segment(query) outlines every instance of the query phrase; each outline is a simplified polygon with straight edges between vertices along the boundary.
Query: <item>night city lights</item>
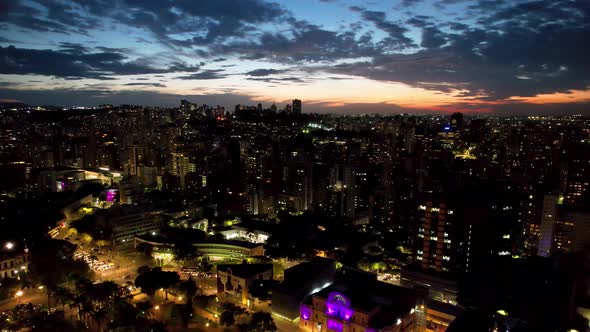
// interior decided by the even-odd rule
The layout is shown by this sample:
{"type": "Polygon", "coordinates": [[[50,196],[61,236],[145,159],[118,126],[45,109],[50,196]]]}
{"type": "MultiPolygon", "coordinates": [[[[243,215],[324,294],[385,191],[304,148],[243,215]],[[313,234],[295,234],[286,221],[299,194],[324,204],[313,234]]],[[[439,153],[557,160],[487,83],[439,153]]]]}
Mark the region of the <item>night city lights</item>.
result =
{"type": "Polygon", "coordinates": [[[590,0],[143,0],[0,0],[0,331],[35,331],[442,332],[590,332],[590,0]]]}

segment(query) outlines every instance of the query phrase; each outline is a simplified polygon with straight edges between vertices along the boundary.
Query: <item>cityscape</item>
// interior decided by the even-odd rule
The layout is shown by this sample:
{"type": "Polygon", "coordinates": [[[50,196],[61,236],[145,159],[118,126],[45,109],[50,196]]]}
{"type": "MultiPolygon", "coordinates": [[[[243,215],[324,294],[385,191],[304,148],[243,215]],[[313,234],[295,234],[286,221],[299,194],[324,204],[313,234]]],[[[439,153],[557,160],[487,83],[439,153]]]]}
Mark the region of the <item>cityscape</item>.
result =
{"type": "Polygon", "coordinates": [[[590,20],[590,3],[581,0],[529,1],[406,0],[396,1],[332,0],[279,1],[251,0],[185,1],[18,0],[0,4],[0,314],[0,331],[429,332],[590,332],[590,20]]]}

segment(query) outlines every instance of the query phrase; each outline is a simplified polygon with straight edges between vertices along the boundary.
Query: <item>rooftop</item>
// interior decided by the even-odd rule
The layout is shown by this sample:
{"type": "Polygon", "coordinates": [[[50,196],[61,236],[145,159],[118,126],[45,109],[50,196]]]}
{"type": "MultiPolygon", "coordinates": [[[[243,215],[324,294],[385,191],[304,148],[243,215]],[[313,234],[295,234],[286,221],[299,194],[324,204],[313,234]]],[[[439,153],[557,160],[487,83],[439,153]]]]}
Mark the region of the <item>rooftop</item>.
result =
{"type": "Polygon", "coordinates": [[[217,270],[220,271],[226,272],[234,276],[245,279],[249,279],[261,273],[266,272],[273,269],[273,264],[224,264],[217,266],[217,270]]]}

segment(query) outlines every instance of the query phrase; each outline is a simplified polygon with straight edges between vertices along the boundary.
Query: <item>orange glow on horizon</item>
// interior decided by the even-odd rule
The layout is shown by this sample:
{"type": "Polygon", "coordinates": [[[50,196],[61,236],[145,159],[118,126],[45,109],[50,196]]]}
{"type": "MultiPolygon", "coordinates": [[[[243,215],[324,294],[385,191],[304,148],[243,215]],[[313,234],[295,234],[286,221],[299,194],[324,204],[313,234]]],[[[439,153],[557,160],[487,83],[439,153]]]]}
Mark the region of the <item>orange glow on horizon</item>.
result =
{"type": "Polygon", "coordinates": [[[537,95],[533,97],[523,97],[515,96],[508,98],[508,101],[512,101],[524,103],[538,104],[559,103],[572,103],[579,102],[590,101],[590,90],[570,90],[570,93],[563,93],[541,94],[537,95]]]}

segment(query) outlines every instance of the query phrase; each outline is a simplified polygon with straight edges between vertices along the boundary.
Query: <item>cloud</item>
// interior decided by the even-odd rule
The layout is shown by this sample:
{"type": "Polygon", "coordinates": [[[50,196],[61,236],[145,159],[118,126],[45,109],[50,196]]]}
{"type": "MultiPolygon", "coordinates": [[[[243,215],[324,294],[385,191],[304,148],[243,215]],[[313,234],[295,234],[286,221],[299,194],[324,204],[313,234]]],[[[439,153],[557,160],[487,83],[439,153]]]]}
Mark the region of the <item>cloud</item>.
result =
{"type": "Polygon", "coordinates": [[[403,49],[416,46],[413,40],[405,35],[408,31],[408,29],[399,24],[387,20],[385,12],[379,11],[372,11],[353,6],[351,9],[360,13],[363,19],[373,23],[376,27],[388,33],[389,36],[380,43],[389,50],[391,49],[396,50],[403,50],[403,49]]]}
{"type": "Polygon", "coordinates": [[[160,87],[166,87],[166,85],[161,83],[147,83],[134,82],[130,83],[123,84],[126,86],[143,86],[160,87]]]}
{"type": "Polygon", "coordinates": [[[261,81],[269,83],[293,82],[294,83],[305,83],[306,81],[304,78],[300,77],[291,76],[289,77],[268,77],[264,78],[262,77],[248,78],[249,80],[256,81],[261,81]]]}
{"type": "Polygon", "coordinates": [[[101,21],[94,17],[82,16],[73,3],[56,1],[40,1],[35,3],[36,6],[31,6],[21,1],[10,1],[2,9],[0,17],[0,23],[12,24],[25,29],[42,32],[54,32],[66,34],[75,33],[86,35],[90,29],[101,27],[101,21]]]}
{"type": "Polygon", "coordinates": [[[375,56],[382,51],[374,44],[370,38],[359,36],[353,31],[346,31],[338,32],[330,31],[304,21],[295,21],[291,24],[296,27],[288,33],[275,33],[267,32],[262,34],[258,40],[250,41],[238,41],[212,46],[212,53],[224,54],[238,56],[243,59],[254,60],[265,60],[284,64],[314,62],[328,62],[340,59],[375,56]]]}
{"type": "Polygon", "coordinates": [[[207,69],[209,70],[204,70],[200,72],[182,76],[176,77],[177,79],[188,80],[206,80],[221,79],[226,77],[229,76],[225,74],[221,74],[225,71],[221,69],[207,69]]]}
{"type": "Polygon", "coordinates": [[[424,27],[422,30],[422,36],[421,47],[428,48],[437,48],[445,44],[446,42],[445,34],[437,28],[433,27],[424,27]]]}
{"type": "Polygon", "coordinates": [[[26,74],[53,76],[65,78],[78,78],[111,79],[110,76],[123,75],[133,75],[193,71],[199,67],[176,62],[171,63],[168,67],[162,68],[152,66],[141,60],[129,60],[124,54],[117,52],[90,52],[85,47],[74,44],[62,43],[63,50],[44,50],[17,48],[13,46],[5,47],[0,47],[0,74],[7,74],[28,75],[26,74]]]}
{"type": "Polygon", "coordinates": [[[284,73],[287,70],[267,69],[257,69],[245,73],[245,75],[250,76],[254,76],[258,77],[267,76],[284,73]]]}
{"type": "Polygon", "coordinates": [[[360,76],[376,80],[405,83],[409,85],[446,93],[462,90],[462,96],[477,97],[483,100],[500,100],[513,96],[528,96],[573,90],[585,90],[590,88],[590,64],[587,60],[590,56],[590,25],[590,10],[588,5],[575,4],[568,1],[545,2],[536,1],[531,3],[519,4],[490,13],[480,18],[481,28],[458,26],[462,30],[446,33],[434,27],[423,28],[422,49],[414,53],[382,54],[367,61],[329,66],[320,69],[335,73],[360,76]],[[523,81],[522,77],[530,78],[523,81]]]}

